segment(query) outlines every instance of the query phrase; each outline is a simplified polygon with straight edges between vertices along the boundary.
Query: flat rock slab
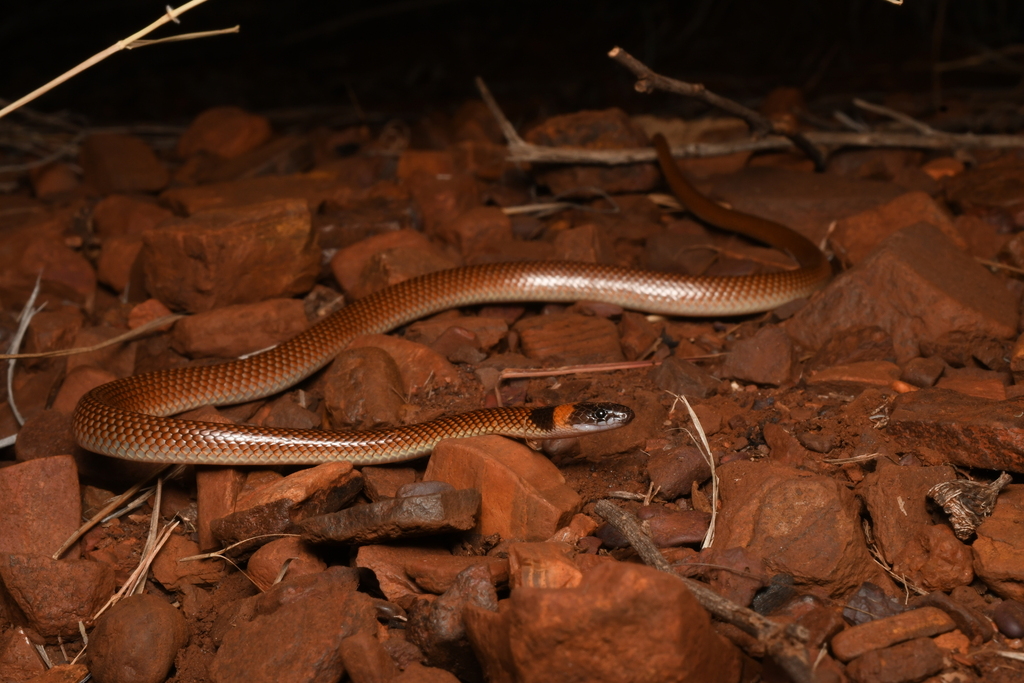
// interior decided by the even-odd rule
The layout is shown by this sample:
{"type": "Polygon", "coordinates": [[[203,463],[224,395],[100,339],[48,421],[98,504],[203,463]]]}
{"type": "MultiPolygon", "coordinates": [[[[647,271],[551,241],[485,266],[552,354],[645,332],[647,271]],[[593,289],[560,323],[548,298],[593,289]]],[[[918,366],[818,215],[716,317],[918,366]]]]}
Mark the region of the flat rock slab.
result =
{"type": "Polygon", "coordinates": [[[475,526],[481,502],[481,493],[473,488],[434,494],[384,500],[374,503],[354,506],[338,512],[308,519],[299,524],[303,540],[313,543],[333,542],[338,543],[368,543],[469,530],[475,526]]]}
{"type": "Polygon", "coordinates": [[[878,249],[857,266],[835,278],[830,285],[813,296],[807,304],[783,325],[787,333],[806,348],[817,349],[843,330],[856,327],[877,326],[891,335],[897,362],[904,363],[919,355],[921,344],[937,341],[954,333],[970,338],[1010,339],[1017,335],[1018,300],[1004,282],[957,248],[938,228],[922,223],[904,229],[885,239],[878,249]]]}
{"type": "Polygon", "coordinates": [[[1024,600],[1024,485],[1010,485],[1005,488],[997,499],[994,511],[977,529],[977,537],[973,544],[975,570],[977,577],[986,583],[997,594],[1020,601],[1024,600]]]}
{"type": "Polygon", "coordinates": [[[935,465],[948,463],[968,467],[1019,472],[1024,472],[1024,397],[1011,400],[999,401],[970,396],[951,390],[932,388],[900,395],[894,402],[887,431],[918,451],[928,460],[930,452],[937,454],[935,465]]]}

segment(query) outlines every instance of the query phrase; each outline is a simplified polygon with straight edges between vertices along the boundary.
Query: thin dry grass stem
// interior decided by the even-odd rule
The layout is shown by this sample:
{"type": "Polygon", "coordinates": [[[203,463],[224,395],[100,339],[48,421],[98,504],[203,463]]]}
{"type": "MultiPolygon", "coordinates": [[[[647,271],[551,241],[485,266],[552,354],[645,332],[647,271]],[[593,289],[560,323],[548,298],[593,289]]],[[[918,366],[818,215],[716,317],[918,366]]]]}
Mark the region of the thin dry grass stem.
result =
{"type": "Polygon", "coordinates": [[[691,405],[685,396],[666,392],[675,397],[670,413],[674,411],[676,404],[680,401],[685,405],[692,423],[700,438],[699,442],[689,430],[685,430],[709,465],[712,484],[711,517],[708,529],[701,545],[702,550],[708,548],[713,544],[715,535],[719,497],[719,478],[717,473],[715,459],[712,453],[702,425],[691,405]]]}
{"type": "Polygon", "coordinates": [[[1024,268],[1016,267],[994,261],[988,259],[984,259],[979,257],[975,257],[976,261],[981,264],[992,268],[1005,270],[1020,274],[1024,274],[1024,268]]]}
{"type": "MultiPolygon", "coordinates": [[[[138,493],[151,481],[165,472],[173,466],[165,465],[131,487],[123,493],[112,500],[75,531],[60,547],[51,558],[57,560],[78,540],[95,525],[102,522],[104,518],[138,493]]],[[[176,470],[182,467],[178,466],[176,470]]]]}
{"type": "Polygon", "coordinates": [[[187,41],[230,34],[236,34],[240,32],[240,24],[229,28],[183,34],[156,39],[144,40],[137,40],[124,48],[129,50],[138,48],[148,46],[166,43],[187,41]]]}
{"type": "Polygon", "coordinates": [[[229,551],[257,539],[265,538],[296,537],[300,537],[300,534],[280,533],[275,533],[271,534],[264,534],[246,538],[238,541],[217,551],[179,558],[179,562],[194,561],[209,559],[222,559],[230,562],[231,560],[224,554],[229,551]]]}
{"type": "Polygon", "coordinates": [[[177,22],[177,17],[198,5],[202,4],[207,0],[191,0],[185,4],[175,9],[168,6],[166,14],[136,33],[93,56],[47,83],[0,110],[0,119],[17,109],[110,56],[133,45],[144,36],[172,21],[177,22]]]}
{"type": "MultiPolygon", "coordinates": [[[[45,302],[38,307],[33,306],[41,288],[41,281],[42,271],[40,271],[28,300],[21,312],[18,319],[19,324],[8,348],[8,353],[17,353],[32,318],[46,306],[45,302]]],[[[13,379],[16,362],[16,358],[8,358],[8,364],[6,382],[8,404],[18,424],[22,425],[26,422],[17,407],[13,390],[13,379]]]]}
{"type": "Polygon", "coordinates": [[[43,352],[19,354],[11,351],[5,354],[0,354],[0,360],[6,359],[8,360],[59,357],[68,356],[95,351],[143,336],[157,329],[174,322],[186,316],[179,314],[172,314],[151,321],[130,331],[94,345],[43,352]]]}
{"type": "Polygon", "coordinates": [[[139,496],[125,505],[121,508],[114,511],[102,519],[99,523],[104,524],[112,520],[120,517],[142,506],[155,492],[155,487],[151,487],[143,489],[139,496]]]}
{"type": "Polygon", "coordinates": [[[507,379],[558,376],[574,374],[584,374],[643,368],[658,365],[656,361],[631,361],[629,362],[592,364],[540,369],[516,370],[508,369],[502,370],[499,376],[499,381],[507,379]]]}
{"type": "Polygon", "coordinates": [[[278,574],[275,578],[272,585],[276,585],[282,581],[286,576],[291,564],[294,560],[299,558],[293,557],[289,557],[283,562],[278,574]]]}
{"type": "MultiPolygon", "coordinates": [[[[153,505],[153,511],[150,516],[150,529],[142,553],[144,557],[148,555],[158,540],[161,502],[162,502],[162,489],[163,477],[157,479],[155,489],[155,495],[153,505]]],[[[131,594],[140,594],[145,585],[145,581],[139,581],[135,587],[131,594]]]]}
{"type": "Polygon", "coordinates": [[[1024,662],[1024,653],[1015,652],[1003,650],[1001,650],[994,653],[1005,658],[1011,659],[1024,662]]]}
{"type": "Polygon", "coordinates": [[[896,581],[904,586],[906,596],[905,603],[909,602],[909,594],[911,590],[918,595],[927,595],[927,591],[908,580],[905,575],[897,574],[890,565],[886,562],[873,538],[873,534],[870,526],[867,520],[862,520],[863,528],[866,540],[866,545],[873,560],[877,564],[896,581]]]}
{"type": "Polygon", "coordinates": [[[501,209],[504,214],[511,216],[535,213],[540,215],[545,216],[564,210],[578,206],[569,202],[539,202],[528,204],[505,207],[501,209]]]}
{"type": "Polygon", "coordinates": [[[39,656],[47,670],[51,669],[53,668],[53,664],[45,650],[44,646],[40,644],[33,644],[39,656]]]}
{"type": "Polygon", "coordinates": [[[853,98],[853,104],[860,109],[888,117],[912,128],[922,135],[930,136],[942,134],[941,132],[907,115],[885,106],[874,104],[858,98],[853,98]]]}
{"type": "Polygon", "coordinates": [[[845,458],[831,458],[821,459],[825,463],[839,465],[844,464],[864,462],[876,459],[880,457],[884,457],[884,454],[880,452],[876,452],[845,458]]]}

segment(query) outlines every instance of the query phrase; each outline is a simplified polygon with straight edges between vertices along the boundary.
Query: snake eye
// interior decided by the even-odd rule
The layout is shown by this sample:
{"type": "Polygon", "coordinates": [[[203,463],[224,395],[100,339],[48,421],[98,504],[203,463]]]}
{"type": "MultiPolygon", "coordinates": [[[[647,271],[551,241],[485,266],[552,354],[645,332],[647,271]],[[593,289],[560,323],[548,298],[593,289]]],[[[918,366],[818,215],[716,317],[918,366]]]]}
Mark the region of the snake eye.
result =
{"type": "Polygon", "coordinates": [[[609,415],[609,411],[603,408],[598,408],[594,410],[593,415],[594,419],[600,422],[606,421],[609,415]]]}

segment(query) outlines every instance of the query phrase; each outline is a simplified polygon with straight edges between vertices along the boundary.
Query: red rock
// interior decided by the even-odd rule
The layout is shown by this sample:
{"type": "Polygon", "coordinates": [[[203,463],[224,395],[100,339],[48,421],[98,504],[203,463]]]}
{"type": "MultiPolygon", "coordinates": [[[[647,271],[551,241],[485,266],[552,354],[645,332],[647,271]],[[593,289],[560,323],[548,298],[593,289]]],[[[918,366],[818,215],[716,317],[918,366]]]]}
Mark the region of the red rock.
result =
{"type": "Polygon", "coordinates": [[[376,347],[384,350],[393,358],[401,373],[404,387],[404,395],[413,395],[439,386],[460,384],[458,372],[452,364],[437,352],[423,345],[387,335],[372,334],[359,336],[350,342],[348,349],[358,349],[368,347],[376,347]]]}
{"type": "Polygon", "coordinates": [[[676,395],[694,398],[707,398],[717,393],[720,381],[713,377],[697,366],[689,361],[671,357],[666,359],[651,372],[652,379],[658,387],[676,395]]]}
{"type": "Polygon", "coordinates": [[[620,345],[627,360],[638,360],[655,348],[655,344],[661,337],[659,328],[650,322],[641,314],[630,312],[624,312],[618,325],[620,337],[620,345]]]}
{"type": "Polygon", "coordinates": [[[965,169],[963,162],[952,157],[940,157],[931,160],[922,165],[921,169],[933,178],[937,180],[948,177],[952,177],[962,173],[965,169]]]}
{"type": "Polygon", "coordinates": [[[1016,600],[1011,599],[1003,601],[996,606],[992,612],[992,619],[1002,633],[1008,637],[1016,639],[1024,637],[1024,604],[1016,600]]]}
{"type": "Polygon", "coordinates": [[[669,447],[669,448],[652,452],[647,463],[647,472],[651,483],[663,499],[672,500],[689,493],[694,483],[701,484],[711,476],[710,465],[698,449],[692,446],[669,447]]]}
{"type": "Polygon", "coordinates": [[[311,550],[308,544],[295,537],[277,538],[263,546],[252,555],[246,567],[248,575],[261,591],[268,591],[274,584],[280,574],[285,562],[288,562],[286,577],[293,577],[321,572],[327,569],[327,564],[311,550]]]}
{"type": "MultiPolygon", "coordinates": [[[[79,526],[81,519],[81,505],[78,487],[78,470],[71,455],[55,455],[31,460],[0,469],[0,529],[0,553],[8,553],[51,556],[79,526]]],[[[77,557],[77,550],[73,550],[67,557],[77,557]]]]}
{"type": "Polygon", "coordinates": [[[72,369],[66,376],[53,402],[52,409],[69,414],[73,412],[81,397],[96,387],[117,379],[116,375],[91,365],[81,365],[72,369]]]}
{"type": "MultiPolygon", "coordinates": [[[[138,344],[135,342],[123,342],[92,351],[81,352],[67,358],[66,369],[69,373],[77,367],[87,365],[103,368],[118,377],[124,377],[134,373],[135,359],[138,344]]],[[[79,348],[96,346],[127,332],[125,328],[104,326],[88,327],[79,330],[72,345],[79,348]]]]}
{"type": "Polygon", "coordinates": [[[196,117],[178,140],[177,153],[182,157],[187,157],[200,152],[208,152],[226,158],[237,157],[264,144],[270,139],[271,131],[270,123],[265,117],[249,113],[238,107],[222,106],[207,109],[196,117]]]}
{"type": "MultiPolygon", "coordinates": [[[[77,334],[84,322],[84,317],[79,309],[69,306],[57,311],[50,311],[44,310],[36,314],[29,323],[23,340],[22,353],[40,353],[71,348],[77,334]]],[[[28,367],[38,367],[44,365],[46,361],[27,359],[22,362],[28,367]]]]}
{"type": "Polygon", "coordinates": [[[594,263],[615,263],[612,243],[609,236],[597,226],[593,224],[586,224],[557,232],[553,241],[554,258],[558,260],[564,260],[594,263]]]}
{"type": "Polygon", "coordinates": [[[104,240],[97,265],[97,277],[100,282],[120,293],[130,286],[137,258],[143,247],[143,242],[141,237],[130,235],[124,236],[114,236],[104,240]]]}
{"type": "Polygon", "coordinates": [[[228,631],[208,671],[212,683],[250,683],[255,680],[280,681],[339,681],[344,671],[339,647],[345,639],[358,633],[375,633],[377,629],[376,612],[372,599],[354,590],[349,572],[344,568],[336,567],[323,572],[284,581],[257,599],[254,618],[228,631]]]}
{"type": "Polygon", "coordinates": [[[1020,227],[1024,224],[1024,218],[1020,214],[1024,198],[1021,189],[1024,176],[1024,165],[1018,162],[1010,164],[1005,163],[973,168],[955,176],[946,183],[946,196],[952,207],[959,213],[970,214],[983,217],[1007,228],[1020,227]]]}
{"type": "Polygon", "coordinates": [[[895,356],[891,336],[884,330],[875,326],[860,326],[838,330],[811,358],[805,367],[812,372],[822,370],[837,365],[846,365],[868,361],[891,361],[895,356]]]}
{"type": "Polygon", "coordinates": [[[892,387],[894,382],[898,381],[901,375],[901,369],[896,365],[888,361],[863,361],[855,363],[834,366],[815,371],[807,378],[807,385],[858,392],[866,387],[873,387],[884,389],[892,387]]]}
{"type": "Polygon", "coordinates": [[[927,444],[926,461],[933,459],[942,461],[928,464],[952,464],[986,469],[1018,471],[1024,468],[1024,430],[1018,417],[1024,408],[1024,398],[1002,401],[994,401],[940,389],[924,389],[898,396],[893,403],[887,432],[907,444],[927,444]],[[964,443],[969,443],[971,448],[964,448],[964,443]]]}
{"type": "Polygon", "coordinates": [[[88,668],[81,664],[69,664],[67,665],[57,665],[42,674],[29,679],[24,683],[78,683],[89,674],[88,668]]]}
{"type": "Polygon", "coordinates": [[[236,512],[216,520],[211,525],[214,536],[226,544],[262,534],[282,533],[293,524],[310,517],[336,511],[352,500],[362,488],[361,478],[349,462],[333,462],[302,470],[252,492],[240,494],[235,504],[236,512]]]}
{"type": "Polygon", "coordinates": [[[579,509],[581,502],[577,493],[564,484],[564,479],[555,466],[543,456],[516,442],[498,436],[485,436],[466,439],[442,441],[434,450],[424,475],[424,481],[445,481],[457,489],[472,488],[480,491],[483,500],[475,531],[485,537],[495,533],[508,540],[540,541],[550,537],[557,529],[566,524],[579,509]]]}
{"type": "MultiPolygon", "coordinates": [[[[244,471],[236,467],[212,467],[197,468],[196,473],[197,502],[198,508],[197,529],[200,548],[204,552],[218,549],[219,545],[212,530],[213,522],[234,512],[237,498],[242,489],[245,478],[244,471]]],[[[187,418],[214,424],[232,424],[232,421],[211,410],[201,410],[190,413],[187,418]]]]}
{"type": "Polygon", "coordinates": [[[941,649],[929,638],[919,638],[893,647],[868,652],[848,664],[847,672],[852,680],[858,683],[901,683],[921,680],[938,673],[945,668],[945,661],[941,649]]]}
{"type": "Polygon", "coordinates": [[[91,134],[82,143],[79,159],[86,183],[102,194],[109,194],[117,192],[155,192],[166,186],[169,180],[168,170],[156,157],[152,150],[139,138],[128,135],[108,133],[91,134]]]}
{"type": "Polygon", "coordinates": [[[470,566],[483,566],[487,568],[492,583],[496,585],[507,583],[509,579],[509,560],[491,556],[450,556],[432,555],[426,558],[413,559],[405,563],[405,574],[414,581],[418,587],[435,594],[441,594],[450,588],[459,574],[470,566]]]}
{"type": "Polygon", "coordinates": [[[711,194],[726,201],[736,210],[764,217],[795,229],[817,243],[826,236],[828,227],[832,221],[856,214],[887,202],[903,194],[903,190],[892,183],[844,178],[831,174],[816,174],[781,168],[750,167],[735,173],[714,178],[711,194]]]}
{"type": "Polygon", "coordinates": [[[651,539],[658,548],[669,548],[689,544],[698,544],[702,542],[707,532],[710,521],[710,514],[696,510],[671,510],[658,506],[644,506],[637,517],[647,522],[651,535],[651,539]]]}
{"type": "MultiPolygon", "coordinates": [[[[151,567],[153,577],[168,591],[185,591],[189,586],[214,584],[223,579],[230,569],[229,563],[216,559],[207,559],[183,561],[183,558],[193,557],[202,553],[199,544],[180,534],[173,532],[154,560],[151,567]]],[[[139,552],[138,547],[132,550],[133,555],[139,552]]]]}
{"type": "Polygon", "coordinates": [[[951,376],[940,378],[935,386],[939,389],[952,390],[970,396],[986,399],[1001,401],[1007,399],[1007,388],[1003,379],[995,377],[989,378],[979,378],[951,376]]]}
{"type": "Polygon", "coordinates": [[[421,536],[455,533],[474,528],[480,505],[480,492],[471,489],[445,491],[427,495],[413,495],[383,500],[375,503],[356,505],[340,511],[316,516],[297,524],[303,540],[315,544],[327,543],[362,544],[421,536]]]}
{"type": "Polygon", "coordinates": [[[483,346],[474,332],[458,326],[451,326],[446,330],[431,344],[431,348],[453,363],[476,364],[486,359],[487,355],[482,350],[483,346]]]}
{"type": "Polygon", "coordinates": [[[146,276],[146,288],[156,298],[173,309],[201,312],[225,305],[247,303],[304,292],[312,286],[319,272],[320,253],[315,243],[308,210],[304,203],[293,200],[281,200],[232,209],[211,210],[183,219],[170,220],[159,230],[146,232],[141,256],[146,276]]]}
{"type": "Polygon", "coordinates": [[[860,505],[851,493],[833,479],[786,467],[746,461],[735,461],[719,467],[721,508],[717,523],[715,547],[725,549],[738,546],[761,558],[766,568],[773,572],[791,574],[798,585],[808,583],[819,586],[835,597],[846,594],[866,580],[886,585],[889,581],[867,553],[860,525],[860,505]],[[799,500],[801,505],[794,507],[793,502],[799,500]]]}
{"type": "Polygon", "coordinates": [[[87,622],[105,603],[115,590],[114,572],[108,565],[88,560],[67,559],[57,561],[45,556],[20,554],[1,554],[0,559],[0,584],[4,588],[2,597],[7,614],[22,625],[29,626],[37,633],[47,639],[76,636],[79,632],[79,622],[87,622]]]}
{"type": "Polygon", "coordinates": [[[396,496],[399,489],[405,485],[416,481],[419,472],[412,467],[382,467],[368,466],[360,469],[364,480],[364,492],[371,501],[376,501],[386,498],[392,498],[396,496]]]}
{"type": "Polygon", "coordinates": [[[358,287],[363,271],[376,253],[397,248],[408,248],[429,251],[437,249],[424,234],[413,230],[396,230],[381,233],[359,241],[338,251],[331,260],[331,269],[342,290],[350,294],[358,287]]]}
{"type": "MultiPolygon", "coordinates": [[[[128,327],[133,330],[155,320],[171,315],[171,311],[156,299],[148,299],[132,307],[128,319],[128,327]]],[[[161,326],[158,331],[168,331],[171,327],[170,323],[165,326],[161,326]]]]}
{"type": "Polygon", "coordinates": [[[509,586],[513,589],[524,587],[557,589],[562,588],[573,588],[581,584],[583,574],[571,560],[572,549],[564,543],[539,542],[535,543],[514,543],[509,546],[509,586]]]}
{"type": "Polygon", "coordinates": [[[459,574],[451,587],[433,602],[418,601],[413,605],[406,628],[406,636],[410,642],[418,646],[424,654],[428,664],[454,672],[462,679],[478,679],[481,673],[466,635],[462,614],[469,606],[489,610],[497,610],[498,599],[487,568],[482,566],[468,568],[459,574]]]}
{"type": "MultiPolygon", "coordinates": [[[[21,627],[16,627],[0,636],[0,671],[12,681],[24,681],[32,678],[47,670],[41,659],[32,641],[26,634],[25,629],[21,627]]],[[[77,683],[78,678],[73,683],[77,683]]]]}
{"type": "Polygon", "coordinates": [[[375,637],[367,633],[358,633],[342,640],[340,651],[346,673],[353,683],[391,683],[399,673],[394,661],[388,652],[375,637]]]}
{"type": "Polygon", "coordinates": [[[432,246],[426,249],[407,247],[396,247],[377,252],[371,256],[361,272],[359,281],[349,294],[354,298],[358,299],[409,279],[437,271],[452,269],[459,265],[458,261],[436,247],[432,246]]]}
{"type": "Polygon", "coordinates": [[[954,225],[967,245],[968,252],[976,257],[989,260],[996,260],[1001,251],[1005,248],[1012,253],[1012,249],[1008,246],[1012,240],[1012,236],[1008,234],[999,232],[997,226],[981,218],[970,215],[961,215],[956,217],[954,225]]]}
{"type": "Polygon", "coordinates": [[[887,237],[906,227],[921,223],[925,223],[936,227],[960,249],[967,249],[966,243],[946,212],[925,192],[912,192],[900,196],[885,204],[838,221],[830,237],[830,243],[838,256],[846,267],[860,263],[887,237]]]}
{"type": "Polygon", "coordinates": [[[480,205],[476,180],[472,175],[463,172],[445,173],[434,173],[424,170],[416,170],[403,180],[423,221],[424,230],[429,234],[433,234],[444,225],[449,224],[463,213],[480,205]]]}
{"type": "Polygon", "coordinates": [[[34,286],[37,278],[41,277],[42,292],[55,294],[61,298],[81,304],[92,300],[96,291],[96,275],[94,269],[84,257],[66,246],[63,239],[65,220],[59,215],[40,219],[6,232],[0,243],[0,288],[18,291],[30,292],[34,286]]]}
{"type": "Polygon", "coordinates": [[[330,173],[315,172],[286,175],[270,175],[206,184],[194,187],[175,187],[162,192],[159,199],[180,214],[188,215],[215,210],[243,210],[248,207],[265,203],[303,203],[312,214],[326,201],[344,202],[364,193],[351,187],[341,185],[330,173]]]}
{"type": "Polygon", "coordinates": [[[322,422],[321,416],[305,407],[299,401],[296,396],[304,396],[304,392],[300,390],[277,398],[259,410],[251,419],[252,423],[261,426],[277,428],[298,429],[314,429],[320,427],[322,422]]]}
{"type": "Polygon", "coordinates": [[[831,641],[832,653],[842,661],[847,662],[868,652],[916,638],[924,638],[953,630],[956,626],[952,619],[943,611],[935,607],[923,607],[899,614],[871,621],[846,629],[835,636],[831,641]]]}
{"type": "Polygon", "coordinates": [[[454,675],[443,669],[424,666],[418,663],[414,662],[406,667],[398,676],[392,679],[392,683],[458,683],[459,679],[454,675]]]}
{"type": "Polygon", "coordinates": [[[79,187],[79,180],[78,175],[71,165],[63,162],[59,162],[32,169],[29,174],[35,196],[45,200],[57,200],[68,196],[79,187]]]}
{"type": "MultiPolygon", "coordinates": [[[[543,146],[574,147],[589,149],[623,149],[646,147],[649,143],[645,134],[622,110],[614,108],[601,111],[584,111],[552,117],[527,132],[524,137],[529,142],[543,146]]],[[[653,164],[644,163],[615,166],[589,165],[567,166],[547,170],[537,174],[537,181],[548,186],[555,195],[588,188],[598,187],[609,193],[638,192],[650,191],[660,183],[660,175],[653,164]]]]}
{"type": "Polygon", "coordinates": [[[584,680],[597,682],[637,680],[666,681],[739,681],[741,664],[738,650],[711,629],[710,619],[679,579],[642,566],[607,561],[585,574],[579,587],[557,590],[517,588],[498,614],[470,606],[464,612],[467,632],[486,672],[505,668],[516,680],[547,681],[584,680]]]}
{"type": "Polygon", "coordinates": [[[752,337],[738,341],[729,352],[721,369],[723,376],[757,384],[779,385],[788,381],[792,375],[794,352],[790,340],[778,326],[765,326],[758,330],[752,337]]]}
{"type": "Polygon", "coordinates": [[[92,220],[95,232],[104,242],[110,238],[122,236],[141,236],[144,232],[157,228],[163,221],[173,217],[172,212],[150,200],[142,197],[115,194],[107,197],[98,202],[93,209],[92,220]]]}
{"type": "Polygon", "coordinates": [[[928,358],[917,357],[907,362],[900,375],[900,379],[913,385],[921,388],[933,386],[946,368],[946,364],[939,358],[934,357],[928,358]]]}
{"type": "Polygon", "coordinates": [[[918,355],[919,345],[935,341],[952,332],[1006,340],[1015,336],[1018,317],[1015,298],[1000,280],[959,250],[934,227],[912,225],[887,238],[873,254],[856,267],[840,275],[827,287],[813,296],[809,303],[783,324],[789,334],[806,348],[819,348],[837,329],[860,325],[876,325],[891,334],[898,362],[904,362],[918,355]]]}
{"type": "Polygon", "coordinates": [[[605,319],[569,313],[560,313],[520,319],[512,328],[519,334],[522,351],[529,358],[545,360],[551,359],[567,365],[597,362],[614,362],[624,360],[615,324],[605,319]]]}
{"type": "Polygon", "coordinates": [[[381,590],[388,600],[395,601],[409,595],[421,595],[425,592],[412,579],[407,572],[406,567],[417,567],[423,562],[429,563],[435,560],[442,561],[451,556],[449,552],[441,548],[433,547],[366,545],[358,548],[354,566],[371,570],[375,574],[381,590]]]}
{"type": "Polygon", "coordinates": [[[998,594],[1005,598],[1024,601],[1024,523],[1024,486],[1012,484],[1003,489],[997,500],[993,513],[976,529],[977,537],[972,546],[974,557],[974,568],[976,576],[998,594]]]}
{"type": "Polygon", "coordinates": [[[457,326],[473,333],[479,342],[481,348],[490,349],[497,345],[508,334],[508,324],[505,320],[495,317],[473,316],[460,316],[455,318],[441,317],[415,322],[407,328],[405,335],[406,339],[428,345],[432,345],[446,332],[453,326],[457,326]]]}
{"type": "Polygon", "coordinates": [[[172,335],[172,347],[178,352],[193,358],[215,357],[220,358],[233,358],[272,347],[290,339],[306,329],[309,325],[302,301],[295,299],[269,299],[258,303],[242,304],[222,307],[180,319],[176,322],[172,335]]]}
{"type": "Polygon", "coordinates": [[[90,671],[98,680],[111,683],[160,683],[166,679],[178,652],[189,639],[189,628],[183,615],[166,600],[150,593],[127,596],[109,609],[97,620],[96,627],[90,635],[87,659],[90,671]]]}
{"type": "Polygon", "coordinates": [[[479,206],[471,208],[461,214],[449,223],[441,223],[436,226],[434,233],[446,242],[456,247],[465,258],[494,243],[513,239],[510,219],[500,208],[479,206]]]}
{"type": "Polygon", "coordinates": [[[906,577],[909,581],[930,591],[948,591],[959,585],[969,584],[973,578],[972,557],[969,548],[956,540],[948,526],[935,526],[928,508],[928,491],[939,483],[956,480],[955,472],[950,467],[900,467],[880,460],[874,473],[868,474],[855,490],[866,504],[873,523],[873,532],[877,546],[883,557],[898,575],[906,577]]]}

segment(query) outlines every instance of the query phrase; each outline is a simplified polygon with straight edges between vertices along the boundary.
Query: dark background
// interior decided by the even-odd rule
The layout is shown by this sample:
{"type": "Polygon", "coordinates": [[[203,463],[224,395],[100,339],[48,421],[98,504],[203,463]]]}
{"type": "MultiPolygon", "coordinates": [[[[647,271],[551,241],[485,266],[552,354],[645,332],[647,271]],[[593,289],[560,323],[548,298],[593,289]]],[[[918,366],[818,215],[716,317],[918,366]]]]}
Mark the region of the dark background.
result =
{"type": "MultiPolygon", "coordinates": [[[[917,101],[934,104],[931,64],[1024,42],[1024,3],[1019,0],[908,0],[900,7],[881,0],[685,0],[681,1],[531,0],[484,2],[477,0],[385,0],[378,2],[210,0],[149,37],[241,25],[241,34],[143,48],[115,55],[30,105],[42,111],[70,110],[101,124],[134,121],[183,122],[213,104],[236,104],[259,112],[324,106],[343,113],[356,100],[369,117],[420,114],[426,109],[450,107],[475,95],[472,78],[480,74],[517,121],[559,112],[617,105],[634,112],[686,107],[676,98],[635,94],[631,75],[605,56],[610,48],[620,45],[661,73],[705,84],[723,94],[751,103],[779,85],[800,86],[809,100],[828,103],[858,94],[882,101],[896,93],[925,95],[917,101]]],[[[0,95],[11,101],[158,18],[164,3],[135,0],[55,1],[7,3],[0,28],[0,95]]],[[[1022,53],[948,75],[942,78],[943,97],[986,97],[1021,102],[1022,53]]]]}

